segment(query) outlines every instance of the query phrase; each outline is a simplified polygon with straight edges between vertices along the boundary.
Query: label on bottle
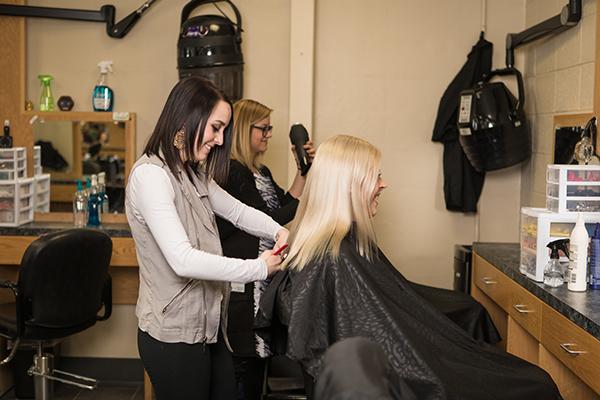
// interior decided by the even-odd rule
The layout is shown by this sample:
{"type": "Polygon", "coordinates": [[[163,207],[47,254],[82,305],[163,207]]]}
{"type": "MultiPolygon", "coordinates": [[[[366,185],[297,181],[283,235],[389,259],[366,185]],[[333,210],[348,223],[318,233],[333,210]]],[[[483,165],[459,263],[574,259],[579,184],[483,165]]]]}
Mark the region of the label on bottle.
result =
{"type": "Polygon", "coordinates": [[[110,106],[110,99],[108,98],[98,97],[94,97],[93,101],[94,109],[99,110],[109,110],[110,106]]]}

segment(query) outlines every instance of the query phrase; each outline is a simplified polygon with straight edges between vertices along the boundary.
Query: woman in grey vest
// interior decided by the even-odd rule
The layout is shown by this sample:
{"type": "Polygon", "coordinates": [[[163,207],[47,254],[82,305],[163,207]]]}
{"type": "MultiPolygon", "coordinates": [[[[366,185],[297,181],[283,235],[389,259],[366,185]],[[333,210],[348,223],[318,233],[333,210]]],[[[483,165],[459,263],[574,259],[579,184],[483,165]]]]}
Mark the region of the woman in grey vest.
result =
{"type": "Polygon", "coordinates": [[[141,158],[135,163],[129,178],[126,194],[126,213],[136,246],[140,275],[140,285],[136,313],[138,320],[138,347],[142,361],[152,381],[158,400],[187,399],[235,399],[234,371],[226,334],[227,309],[230,293],[230,282],[249,282],[263,280],[280,268],[281,258],[268,250],[255,259],[247,260],[223,257],[214,214],[229,221],[236,227],[259,237],[274,240],[276,249],[287,240],[288,232],[271,218],[233,198],[216,184],[227,177],[231,142],[231,104],[210,81],[197,77],[190,77],[179,82],[172,90],[141,158]]]}

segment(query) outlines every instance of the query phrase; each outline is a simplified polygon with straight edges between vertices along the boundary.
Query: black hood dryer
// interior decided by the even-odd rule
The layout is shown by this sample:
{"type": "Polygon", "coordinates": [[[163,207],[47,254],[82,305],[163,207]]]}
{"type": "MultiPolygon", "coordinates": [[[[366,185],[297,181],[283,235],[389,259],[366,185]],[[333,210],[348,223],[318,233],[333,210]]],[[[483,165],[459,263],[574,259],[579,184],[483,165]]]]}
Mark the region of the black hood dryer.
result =
{"type": "Polygon", "coordinates": [[[576,25],[581,20],[581,0],[571,0],[562,9],[561,13],[519,33],[508,33],[506,39],[506,68],[493,70],[472,88],[461,92],[458,118],[459,140],[464,151],[472,166],[479,172],[485,172],[513,166],[529,158],[531,154],[531,137],[524,110],[525,94],[522,74],[514,67],[514,49],[548,35],[559,33],[576,25]],[[503,82],[491,82],[492,78],[500,76],[515,76],[519,95],[516,99],[503,82]]]}

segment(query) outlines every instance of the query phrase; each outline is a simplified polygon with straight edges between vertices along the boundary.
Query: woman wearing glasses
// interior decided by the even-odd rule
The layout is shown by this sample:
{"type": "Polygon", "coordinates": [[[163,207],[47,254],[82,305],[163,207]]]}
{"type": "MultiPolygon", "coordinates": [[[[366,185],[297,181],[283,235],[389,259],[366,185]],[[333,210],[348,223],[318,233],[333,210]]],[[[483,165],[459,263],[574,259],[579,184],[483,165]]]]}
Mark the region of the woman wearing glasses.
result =
{"type": "MultiPolygon", "coordinates": [[[[233,109],[234,118],[231,159],[228,179],[224,188],[232,195],[244,203],[268,214],[277,222],[282,225],[291,221],[295,214],[299,198],[304,188],[306,178],[297,172],[292,184],[286,193],[274,180],[269,169],[261,163],[261,156],[267,151],[273,128],[270,122],[271,109],[256,101],[245,99],[236,102],[233,109]]],[[[262,340],[252,332],[253,321],[259,298],[267,282],[256,282],[247,284],[232,283],[232,295],[230,301],[228,328],[228,335],[234,354],[234,362],[240,398],[245,400],[260,399],[266,357],[270,356],[270,351],[262,340]]],[[[271,240],[260,239],[234,227],[231,223],[218,218],[218,222],[224,256],[242,258],[256,258],[263,249],[272,249],[274,244],[271,240]]],[[[312,142],[308,142],[305,146],[310,159],[314,157],[315,151],[312,142]]]]}

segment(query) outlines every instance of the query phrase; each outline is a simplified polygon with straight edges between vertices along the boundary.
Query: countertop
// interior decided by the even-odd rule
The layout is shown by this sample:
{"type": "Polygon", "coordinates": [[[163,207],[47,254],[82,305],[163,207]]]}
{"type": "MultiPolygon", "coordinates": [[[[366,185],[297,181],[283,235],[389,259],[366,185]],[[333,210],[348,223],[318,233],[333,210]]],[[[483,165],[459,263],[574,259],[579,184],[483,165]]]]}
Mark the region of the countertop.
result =
{"type": "MultiPolygon", "coordinates": [[[[34,222],[36,221],[16,227],[0,227],[0,236],[39,236],[51,232],[75,228],[71,222],[34,222]]],[[[112,237],[131,237],[131,233],[129,225],[125,223],[108,223],[102,225],[98,228],[89,228],[102,230],[112,237]]]]}
{"type": "Polygon", "coordinates": [[[509,277],[548,305],[596,338],[600,340],[600,290],[593,290],[588,288],[586,292],[570,292],[565,284],[557,288],[551,288],[530,279],[519,272],[520,256],[519,243],[473,243],[473,251],[504,273],[509,277]]]}

